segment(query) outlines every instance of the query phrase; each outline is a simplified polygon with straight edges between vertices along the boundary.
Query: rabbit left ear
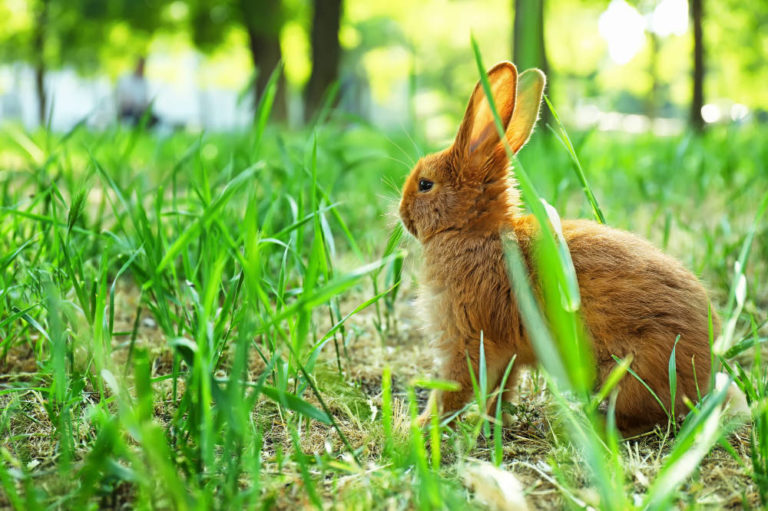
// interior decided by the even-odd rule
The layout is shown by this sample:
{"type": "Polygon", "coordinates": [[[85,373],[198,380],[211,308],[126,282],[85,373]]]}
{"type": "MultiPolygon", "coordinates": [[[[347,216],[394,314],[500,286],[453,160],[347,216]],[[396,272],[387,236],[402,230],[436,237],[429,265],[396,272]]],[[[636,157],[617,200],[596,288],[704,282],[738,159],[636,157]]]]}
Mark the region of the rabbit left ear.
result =
{"type": "Polygon", "coordinates": [[[517,97],[513,115],[506,128],[506,138],[513,153],[517,153],[530,137],[539,114],[540,106],[546,81],[544,73],[538,69],[529,69],[519,75],[517,86],[517,97]]]}
{"type": "MultiPolygon", "coordinates": [[[[460,160],[472,167],[478,166],[493,153],[494,149],[499,145],[500,139],[489,103],[485,95],[481,82],[478,82],[471,97],[454,143],[454,150],[458,152],[460,160]]],[[[505,129],[513,115],[517,86],[517,70],[511,62],[501,62],[493,67],[488,73],[490,87],[499,116],[505,129]]]]}

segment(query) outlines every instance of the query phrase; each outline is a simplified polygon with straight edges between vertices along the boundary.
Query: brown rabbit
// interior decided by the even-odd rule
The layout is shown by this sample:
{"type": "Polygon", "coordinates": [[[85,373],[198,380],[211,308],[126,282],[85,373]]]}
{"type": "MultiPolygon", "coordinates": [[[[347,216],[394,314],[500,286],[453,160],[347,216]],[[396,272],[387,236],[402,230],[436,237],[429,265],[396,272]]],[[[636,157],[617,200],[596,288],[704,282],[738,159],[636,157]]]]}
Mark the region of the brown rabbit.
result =
{"type": "MultiPolygon", "coordinates": [[[[534,217],[521,214],[518,190],[508,176],[508,160],[480,82],[473,93],[452,147],[420,159],[405,182],[399,212],[406,229],[422,244],[425,261],[421,292],[430,331],[438,332],[435,346],[441,360],[440,377],[459,383],[460,391],[434,391],[420,421],[428,421],[433,401],[442,415],[457,411],[467,403],[473,393],[467,362],[468,354],[477,374],[481,330],[484,335],[488,390],[496,388],[509,361],[516,355],[515,367],[536,363],[534,352],[521,321],[506,270],[500,231],[513,231],[530,269],[532,242],[540,227],[534,217]]],[[[584,321],[593,343],[599,385],[616,365],[612,355],[634,358],[631,367],[670,408],[668,363],[676,337],[677,395],[675,410],[686,410],[682,397],[693,399],[707,392],[710,373],[708,298],[705,289],[683,265],[633,234],[585,220],[565,220],[561,225],[578,277],[584,321]]],[[[536,68],[518,75],[514,64],[502,61],[487,73],[494,98],[511,149],[516,153],[528,139],[537,119],[546,77],[536,68]]],[[[620,382],[616,408],[617,425],[625,432],[640,432],[668,420],[661,407],[637,379],[628,375],[620,382]]],[[[508,402],[515,386],[514,370],[501,397],[508,402]]],[[[719,321],[714,317],[715,335],[719,332],[719,321]]]]}

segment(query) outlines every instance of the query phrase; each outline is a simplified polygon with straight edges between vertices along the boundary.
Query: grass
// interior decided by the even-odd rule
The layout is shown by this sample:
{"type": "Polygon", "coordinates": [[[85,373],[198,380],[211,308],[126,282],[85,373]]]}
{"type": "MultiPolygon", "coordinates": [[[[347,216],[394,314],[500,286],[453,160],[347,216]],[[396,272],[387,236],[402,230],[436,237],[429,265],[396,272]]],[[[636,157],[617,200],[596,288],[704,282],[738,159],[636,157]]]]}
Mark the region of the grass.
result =
{"type": "MultiPolygon", "coordinates": [[[[485,462],[517,477],[532,508],[664,509],[670,507],[758,507],[768,504],[768,374],[764,366],[768,296],[768,242],[763,197],[768,186],[768,153],[763,126],[717,128],[699,138],[688,134],[670,138],[566,132],[556,125],[554,138],[541,128],[519,157],[525,199],[542,218],[603,216],[610,225],[634,230],[681,259],[707,282],[725,327],[714,353],[750,401],[753,425],[740,425],[723,414],[724,393],[711,393],[684,421],[639,438],[621,442],[610,419],[615,385],[631,368],[623,360],[596,396],[589,392],[589,354],[578,337],[578,300],[548,300],[545,311],[532,298],[513,245],[507,254],[528,327],[538,324],[536,347],[558,353],[521,379],[519,401],[487,418],[481,411],[491,397],[480,364],[474,404],[452,429],[434,421],[426,437],[413,423],[429,388],[448,388],[451,383],[432,380],[434,367],[413,301],[418,282],[418,245],[404,238],[392,215],[398,188],[413,161],[433,146],[417,134],[388,133],[337,115],[311,132],[289,132],[266,123],[270,105],[265,101],[253,129],[244,133],[166,136],[115,127],[106,132],[30,133],[9,126],[0,138],[0,507],[21,509],[119,507],[193,509],[284,508],[480,508],[495,475],[485,462]],[[501,428],[502,411],[516,418],[512,427],[501,428]],[[537,207],[542,196],[555,208],[537,207]],[[597,410],[606,401],[607,421],[597,410]]],[[[542,283],[551,298],[575,280],[553,232],[544,274],[562,280],[542,283]]]]}

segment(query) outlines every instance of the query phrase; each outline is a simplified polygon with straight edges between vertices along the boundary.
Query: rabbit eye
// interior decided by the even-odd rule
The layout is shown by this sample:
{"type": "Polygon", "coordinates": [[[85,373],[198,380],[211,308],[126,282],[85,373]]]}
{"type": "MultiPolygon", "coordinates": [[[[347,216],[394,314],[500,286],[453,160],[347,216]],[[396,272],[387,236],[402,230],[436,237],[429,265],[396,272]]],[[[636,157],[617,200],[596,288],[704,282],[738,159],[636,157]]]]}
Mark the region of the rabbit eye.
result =
{"type": "Polygon", "coordinates": [[[425,179],[420,179],[418,184],[419,186],[419,192],[426,192],[432,189],[433,185],[433,182],[425,179]]]}

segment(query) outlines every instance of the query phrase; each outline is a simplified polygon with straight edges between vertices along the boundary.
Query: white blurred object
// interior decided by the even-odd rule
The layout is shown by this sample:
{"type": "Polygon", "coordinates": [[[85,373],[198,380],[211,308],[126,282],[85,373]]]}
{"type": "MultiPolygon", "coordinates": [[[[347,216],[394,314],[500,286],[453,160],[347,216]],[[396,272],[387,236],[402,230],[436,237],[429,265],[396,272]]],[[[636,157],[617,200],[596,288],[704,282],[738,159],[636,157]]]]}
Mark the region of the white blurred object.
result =
{"type": "Polygon", "coordinates": [[[731,120],[735,122],[744,120],[748,116],[749,112],[749,108],[742,104],[736,103],[731,106],[730,113],[731,120]]]}
{"type": "Polygon", "coordinates": [[[670,117],[657,117],[652,119],[644,115],[630,114],[612,111],[603,111],[597,106],[593,104],[582,104],[576,108],[569,120],[579,129],[591,129],[596,128],[601,131],[617,131],[634,133],[651,132],[658,136],[671,136],[679,134],[685,130],[685,123],[682,119],[670,117]]]}
{"type": "Polygon", "coordinates": [[[487,462],[476,462],[467,466],[463,474],[464,484],[474,492],[476,497],[495,511],[525,511],[529,509],[526,502],[522,485],[512,473],[502,470],[487,462]]]}
{"type": "Polygon", "coordinates": [[[721,119],[722,115],[721,111],[718,105],[713,104],[709,103],[702,106],[701,111],[701,115],[703,119],[706,123],[713,123],[717,122],[721,119]]]}
{"type": "Polygon", "coordinates": [[[116,90],[119,111],[124,112],[128,111],[142,113],[149,105],[148,85],[146,80],[143,75],[139,75],[135,73],[129,73],[120,77],[117,84],[116,90]]]}
{"type": "MultiPolygon", "coordinates": [[[[245,85],[230,86],[202,83],[199,66],[201,59],[198,53],[190,50],[182,53],[154,52],[148,57],[148,69],[145,93],[161,122],[158,128],[167,130],[183,127],[213,131],[226,131],[250,126],[253,116],[252,105],[239,101],[239,93],[245,85]]],[[[50,124],[55,131],[66,131],[85,118],[90,128],[104,129],[112,124],[119,113],[115,82],[104,74],[86,77],[79,75],[72,67],[50,71],[46,74],[45,83],[51,115],[50,124]]],[[[28,64],[0,64],[0,121],[19,120],[28,130],[38,127],[38,100],[35,89],[34,69],[28,64]]]]}
{"type": "Polygon", "coordinates": [[[674,34],[679,36],[685,34],[688,29],[688,4],[687,0],[662,0],[655,8],[650,16],[650,21],[649,26],[650,30],[662,37],[666,37],[674,34]]]}
{"type": "MultiPolygon", "coordinates": [[[[751,411],[744,394],[735,382],[731,382],[727,392],[725,414],[732,416],[747,417],[751,416],[751,411]]],[[[724,386],[728,384],[729,378],[727,374],[723,373],[716,373],[715,386],[716,390],[721,390],[724,386]]]]}
{"type": "Polygon", "coordinates": [[[638,11],[624,0],[612,0],[608,7],[600,16],[598,22],[598,28],[600,35],[607,41],[610,58],[618,64],[627,64],[640,51],[645,43],[645,37],[646,21],[638,11]]]}

